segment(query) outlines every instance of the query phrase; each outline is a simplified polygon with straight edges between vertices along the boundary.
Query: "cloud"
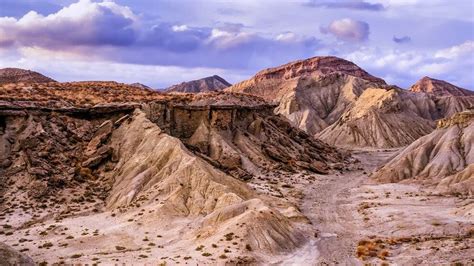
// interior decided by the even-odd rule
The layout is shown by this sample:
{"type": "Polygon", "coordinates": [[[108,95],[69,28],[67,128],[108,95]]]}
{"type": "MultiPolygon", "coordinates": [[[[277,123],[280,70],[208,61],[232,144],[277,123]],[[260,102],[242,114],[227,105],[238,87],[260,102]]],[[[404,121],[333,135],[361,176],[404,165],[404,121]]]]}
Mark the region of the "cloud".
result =
{"type": "Polygon", "coordinates": [[[397,49],[388,49],[364,47],[350,53],[341,56],[358,64],[373,74],[385,78],[389,82],[395,83],[400,86],[408,87],[419,79],[424,76],[430,76],[435,78],[442,79],[464,88],[473,89],[474,77],[472,74],[474,70],[474,59],[471,55],[474,50],[473,41],[468,41],[458,45],[435,51],[405,51],[397,49]]]}
{"type": "Polygon", "coordinates": [[[461,44],[437,51],[435,55],[436,58],[455,59],[459,58],[463,56],[472,57],[474,53],[474,41],[470,40],[461,44]]]}
{"type": "Polygon", "coordinates": [[[44,16],[32,10],[19,19],[4,17],[0,18],[0,32],[3,37],[0,41],[3,45],[7,45],[17,44],[21,46],[62,47],[88,45],[128,45],[134,42],[136,33],[134,29],[135,15],[126,7],[120,6],[112,2],[108,2],[96,3],[89,0],[80,0],[80,1],[62,9],[57,12],[47,16],[44,16]]]}
{"type": "Polygon", "coordinates": [[[411,38],[409,36],[405,36],[401,37],[393,36],[392,40],[396,43],[400,44],[405,43],[407,43],[411,41],[411,38]]]}
{"type": "Polygon", "coordinates": [[[127,83],[140,82],[155,88],[164,88],[174,84],[217,74],[232,83],[246,79],[252,74],[245,71],[226,70],[226,69],[206,67],[197,67],[193,68],[173,66],[145,65],[113,62],[101,60],[97,58],[74,57],[72,58],[66,54],[53,52],[39,48],[25,48],[20,51],[19,57],[8,54],[3,55],[0,49],[0,68],[13,66],[37,71],[62,82],[70,81],[91,80],[112,80],[127,83]]]}
{"type": "Polygon", "coordinates": [[[354,20],[349,18],[345,18],[338,20],[333,21],[326,27],[321,27],[320,31],[325,34],[332,34],[337,38],[341,40],[347,41],[360,42],[367,40],[370,32],[369,24],[363,21],[354,20]]]}
{"type": "Polygon", "coordinates": [[[138,45],[150,46],[157,50],[162,50],[172,52],[190,52],[199,48],[210,35],[210,28],[202,28],[185,25],[175,25],[167,23],[162,23],[157,25],[152,26],[151,29],[144,31],[143,38],[138,41],[138,45]]]}
{"type": "Polygon", "coordinates": [[[188,67],[211,67],[240,69],[238,68],[256,69],[304,57],[313,56],[319,42],[316,38],[290,32],[266,33],[251,31],[240,23],[219,23],[211,27],[175,22],[156,21],[152,24],[147,21],[142,21],[142,16],[137,15],[128,7],[109,1],[95,2],[91,0],[81,0],[61,9],[55,13],[45,16],[32,11],[19,18],[0,17],[0,47],[20,50],[26,47],[32,47],[73,56],[87,56],[122,63],[153,65],[168,65],[188,67]]]}
{"type": "Polygon", "coordinates": [[[317,7],[329,8],[340,9],[365,10],[370,11],[381,11],[385,9],[385,8],[382,4],[378,3],[371,3],[363,1],[353,0],[345,1],[341,0],[337,1],[325,1],[313,0],[306,3],[305,4],[306,6],[317,7]]]}

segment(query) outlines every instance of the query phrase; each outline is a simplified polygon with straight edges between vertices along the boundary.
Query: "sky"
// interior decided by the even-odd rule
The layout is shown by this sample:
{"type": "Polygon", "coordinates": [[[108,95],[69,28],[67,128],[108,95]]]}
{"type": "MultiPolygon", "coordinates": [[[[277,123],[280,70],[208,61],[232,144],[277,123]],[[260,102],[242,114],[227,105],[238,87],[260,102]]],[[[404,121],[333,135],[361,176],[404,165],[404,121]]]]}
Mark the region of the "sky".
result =
{"type": "Polygon", "coordinates": [[[295,60],[317,56],[332,55],[350,60],[374,75],[383,78],[389,83],[406,88],[424,76],[441,79],[465,88],[474,89],[474,0],[235,0],[16,0],[0,0],[0,67],[18,67],[38,71],[59,81],[90,80],[112,80],[129,83],[138,82],[157,88],[164,88],[177,83],[216,74],[233,83],[249,78],[262,69],[279,65],[295,60]]]}

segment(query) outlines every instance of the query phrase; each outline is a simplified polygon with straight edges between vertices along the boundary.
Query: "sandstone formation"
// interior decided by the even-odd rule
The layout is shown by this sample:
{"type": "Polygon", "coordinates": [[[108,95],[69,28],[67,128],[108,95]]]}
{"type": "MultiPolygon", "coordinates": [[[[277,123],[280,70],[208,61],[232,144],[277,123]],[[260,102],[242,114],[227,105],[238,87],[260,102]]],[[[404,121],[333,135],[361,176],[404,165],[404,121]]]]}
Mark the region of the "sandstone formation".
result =
{"type": "MultiPolygon", "coordinates": [[[[268,172],[332,174],[335,170],[343,171],[352,159],[294,127],[283,117],[273,114],[274,106],[255,96],[226,92],[199,94],[168,95],[114,82],[75,82],[22,85],[9,84],[0,87],[0,181],[7,185],[0,189],[0,218],[9,222],[6,233],[8,242],[16,241],[11,231],[27,230],[26,240],[31,235],[45,236],[39,228],[45,223],[64,223],[75,230],[80,230],[77,224],[107,216],[107,222],[102,229],[110,231],[92,245],[91,239],[81,237],[81,241],[67,240],[77,250],[85,243],[95,249],[82,247],[82,254],[64,254],[69,249],[56,247],[56,240],[60,235],[52,232],[34,247],[22,240],[22,246],[26,245],[32,254],[44,254],[37,249],[54,247],[56,256],[73,258],[87,257],[89,263],[97,248],[108,249],[111,242],[126,245],[142,241],[134,236],[130,217],[140,216],[136,223],[146,230],[157,229],[178,232],[183,241],[174,241],[163,252],[162,247],[148,248],[151,253],[175,254],[198,252],[196,248],[234,239],[227,255],[229,263],[244,262],[248,263],[263,262],[265,257],[294,251],[309,241],[307,220],[292,203],[283,198],[257,193],[243,181],[268,172]]],[[[198,264],[206,261],[203,256],[192,260],[198,264]]]]}
{"type": "Polygon", "coordinates": [[[325,129],[317,135],[320,139],[332,145],[346,146],[351,147],[368,147],[389,148],[404,146],[410,144],[418,138],[431,132],[434,127],[434,119],[439,117],[436,104],[427,97],[420,97],[395,87],[389,88],[370,88],[365,90],[356,101],[352,108],[345,112],[339,120],[325,129]]]}
{"type": "Polygon", "coordinates": [[[393,148],[405,146],[434,130],[436,123],[435,121],[473,107],[474,103],[474,96],[438,96],[434,94],[414,93],[410,91],[406,91],[394,86],[382,86],[375,88],[369,88],[363,91],[351,107],[334,123],[315,135],[318,138],[331,145],[351,148],[360,147],[393,148]]]}
{"type": "Polygon", "coordinates": [[[411,92],[389,85],[347,61],[332,57],[316,57],[260,72],[256,77],[226,90],[197,93],[163,93],[138,85],[105,81],[30,83],[12,83],[0,85],[0,183],[0,236],[5,246],[0,243],[0,264],[8,259],[10,264],[33,263],[18,252],[28,255],[39,264],[179,264],[268,265],[371,264],[400,263],[411,264],[470,263],[473,246],[472,231],[474,172],[472,145],[474,113],[472,109],[474,97],[411,92]],[[367,173],[375,170],[373,177],[380,182],[369,182],[367,173]],[[350,147],[352,153],[331,146],[350,147]],[[409,145],[401,150],[384,148],[409,145]]]}
{"type": "Polygon", "coordinates": [[[351,62],[335,57],[315,57],[310,59],[293,62],[282,66],[261,71],[249,80],[238,83],[226,90],[247,93],[260,96],[279,104],[275,111],[285,116],[296,126],[310,134],[314,135],[338,120],[343,113],[348,110],[364,90],[369,87],[376,87],[385,85],[384,81],[371,75],[351,62]]]}
{"type": "Polygon", "coordinates": [[[463,193],[472,195],[474,192],[474,150],[473,146],[474,140],[474,110],[469,110],[456,114],[450,118],[438,121],[438,128],[431,133],[417,140],[401,151],[391,160],[380,169],[374,173],[373,178],[383,182],[398,182],[402,181],[409,182],[415,181],[424,184],[437,186],[438,189],[454,193],[463,193]]]}
{"type": "Polygon", "coordinates": [[[4,68],[0,70],[0,84],[17,83],[21,82],[24,83],[43,83],[54,82],[56,81],[39,73],[33,71],[16,68],[4,68]]]}
{"type": "MultiPolygon", "coordinates": [[[[335,57],[315,57],[309,59],[297,61],[278,67],[265,70],[258,73],[251,79],[236,84],[226,90],[236,92],[242,92],[262,97],[277,104],[275,112],[284,116],[290,120],[293,125],[305,131],[310,135],[321,139],[332,145],[347,147],[373,147],[384,148],[405,146],[422,136],[431,132],[435,126],[435,120],[448,116],[474,106],[474,97],[469,94],[467,90],[459,89],[457,94],[451,87],[445,89],[451,94],[430,93],[424,94],[407,91],[391,86],[386,85],[384,81],[371,75],[351,62],[335,57]]],[[[432,84],[442,84],[440,80],[432,84]]]]}
{"type": "Polygon", "coordinates": [[[148,120],[143,112],[135,111],[128,121],[118,128],[111,136],[111,147],[117,155],[118,162],[110,177],[114,182],[106,203],[108,208],[115,208],[137,204],[157,209],[159,215],[167,217],[183,216],[188,217],[194,217],[204,216],[203,226],[200,230],[202,237],[201,242],[206,237],[216,237],[217,232],[222,235],[232,232],[243,231],[239,223],[245,223],[246,240],[252,245],[260,247],[261,251],[274,252],[280,252],[293,249],[305,241],[303,234],[297,230],[290,220],[269,204],[260,198],[243,183],[217,170],[205,161],[195,156],[176,138],[170,136],[161,131],[159,127],[148,120]],[[259,214],[255,215],[254,210],[259,210],[259,214]],[[259,224],[266,224],[266,226],[255,226],[259,224]],[[224,230],[219,227],[225,224],[224,230]]]}
{"type": "Polygon", "coordinates": [[[219,76],[215,75],[207,77],[201,79],[185,82],[179,83],[181,84],[174,85],[164,90],[167,92],[197,93],[204,92],[220,91],[232,85],[219,76]]]}
{"type": "Polygon", "coordinates": [[[458,87],[445,81],[432,78],[425,76],[410,87],[410,91],[415,92],[419,92],[432,94],[438,96],[474,96],[474,91],[472,91],[458,87]]]}

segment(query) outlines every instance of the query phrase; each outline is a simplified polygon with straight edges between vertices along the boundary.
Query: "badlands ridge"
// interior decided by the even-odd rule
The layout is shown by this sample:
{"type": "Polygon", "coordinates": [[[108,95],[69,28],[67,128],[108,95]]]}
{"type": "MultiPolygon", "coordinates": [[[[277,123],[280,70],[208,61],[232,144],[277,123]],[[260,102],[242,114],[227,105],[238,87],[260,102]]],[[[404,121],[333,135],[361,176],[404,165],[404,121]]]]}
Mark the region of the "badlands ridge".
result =
{"type": "Polygon", "coordinates": [[[60,83],[35,72],[17,69],[0,69],[0,181],[6,185],[0,188],[0,259],[12,264],[57,263],[87,263],[214,264],[287,265],[393,263],[397,264],[472,263],[474,203],[472,197],[474,190],[474,97],[472,92],[441,81],[425,77],[407,90],[388,84],[349,61],[334,57],[314,57],[261,71],[249,80],[232,85],[217,76],[172,86],[167,92],[154,91],[143,85],[93,81],[60,83]]]}

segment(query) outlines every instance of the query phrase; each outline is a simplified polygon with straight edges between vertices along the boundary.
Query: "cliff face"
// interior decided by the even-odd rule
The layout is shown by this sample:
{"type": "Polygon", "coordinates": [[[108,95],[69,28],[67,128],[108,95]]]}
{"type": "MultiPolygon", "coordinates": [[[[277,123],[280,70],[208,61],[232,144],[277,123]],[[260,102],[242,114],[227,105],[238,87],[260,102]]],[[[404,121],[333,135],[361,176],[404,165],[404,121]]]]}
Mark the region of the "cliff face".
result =
{"type": "Polygon", "coordinates": [[[39,73],[33,71],[16,68],[4,68],[0,70],[0,84],[17,83],[21,82],[24,83],[43,83],[54,82],[56,81],[39,73]]]}
{"type": "Polygon", "coordinates": [[[181,83],[170,87],[165,90],[167,92],[197,93],[204,92],[220,91],[232,85],[218,75],[212,76],[196,80],[181,83]]]}
{"type": "Polygon", "coordinates": [[[305,169],[320,173],[325,173],[331,168],[328,166],[343,160],[343,156],[334,149],[312,138],[303,131],[293,127],[284,119],[273,114],[274,105],[265,104],[248,106],[226,105],[194,105],[190,103],[183,105],[170,105],[162,103],[153,103],[143,108],[150,120],[156,123],[166,132],[180,139],[191,149],[215,166],[236,177],[245,179],[259,172],[259,169],[305,169]]]}
{"type": "Polygon", "coordinates": [[[423,78],[410,87],[410,91],[415,92],[427,93],[432,94],[438,96],[474,96],[474,92],[466,89],[461,88],[442,80],[439,80],[428,77],[423,77],[423,78]]]}
{"type": "MultiPolygon", "coordinates": [[[[19,219],[16,212],[1,214],[12,222],[14,228],[23,228],[35,224],[37,219],[47,220],[52,219],[61,220],[117,211],[124,221],[121,228],[127,223],[127,215],[146,208],[149,212],[142,214],[142,218],[156,221],[156,217],[160,217],[160,226],[169,225],[167,230],[186,230],[186,237],[206,243],[207,239],[232,233],[242,235],[241,250],[245,250],[245,245],[258,246],[261,252],[270,254],[293,250],[307,240],[295,223],[280,212],[286,208],[291,208],[290,204],[276,199],[262,198],[251,190],[245,183],[225,172],[236,173],[238,177],[245,176],[236,171],[242,163],[226,157],[229,153],[218,148],[210,148],[212,152],[224,156],[198,156],[187,148],[180,139],[172,136],[167,131],[184,139],[195,131],[193,120],[197,119],[213,128],[232,130],[240,121],[238,108],[196,110],[170,106],[159,110],[169,110],[168,117],[157,109],[158,104],[154,107],[116,109],[112,112],[84,112],[76,110],[49,110],[44,108],[23,110],[20,114],[17,109],[10,110],[4,105],[0,117],[0,182],[10,185],[0,188],[1,209],[17,201],[22,201],[24,213],[19,219]],[[169,126],[166,132],[150,120],[142,110],[155,110],[147,115],[155,119],[156,123],[169,126]],[[197,225],[193,230],[173,223],[177,220],[197,225]],[[32,218],[29,209],[43,209],[32,218]],[[232,112],[236,116],[230,120],[226,120],[232,112]]],[[[112,239],[123,231],[106,235],[112,239]]],[[[155,226],[140,224],[150,230],[155,226]]],[[[260,113],[258,108],[248,112],[260,113]]],[[[196,248],[188,244],[187,248],[196,248]]]]}

